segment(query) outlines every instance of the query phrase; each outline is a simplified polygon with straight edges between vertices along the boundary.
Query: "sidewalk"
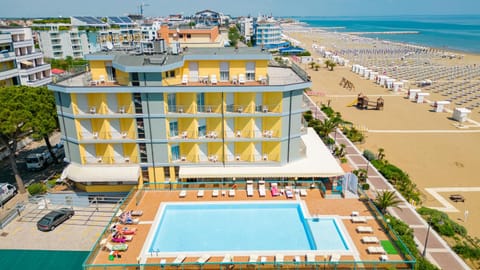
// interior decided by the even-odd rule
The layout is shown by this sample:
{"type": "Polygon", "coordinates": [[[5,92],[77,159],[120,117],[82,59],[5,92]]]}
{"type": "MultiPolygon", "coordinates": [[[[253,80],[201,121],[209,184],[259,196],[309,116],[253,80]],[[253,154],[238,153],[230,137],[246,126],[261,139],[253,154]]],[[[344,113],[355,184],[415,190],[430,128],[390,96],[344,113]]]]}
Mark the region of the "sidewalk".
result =
{"type": "MultiPolygon", "coordinates": [[[[372,190],[394,190],[398,196],[403,202],[398,209],[389,208],[388,211],[391,215],[400,219],[409,225],[414,231],[414,239],[421,254],[424,250],[424,246],[427,234],[428,226],[427,222],[421,218],[412,205],[405,200],[401,194],[397,192],[393,186],[377,171],[375,167],[368,162],[354,144],[338,129],[333,133],[329,135],[336,138],[336,144],[346,144],[346,157],[351,167],[355,169],[362,168],[368,170],[368,181],[372,190]]],[[[455,270],[470,269],[465,263],[432,228],[430,230],[428,240],[426,258],[433,263],[442,269],[455,270]]],[[[322,120],[326,118],[325,114],[319,108],[307,95],[308,106],[315,118],[322,120]]]]}

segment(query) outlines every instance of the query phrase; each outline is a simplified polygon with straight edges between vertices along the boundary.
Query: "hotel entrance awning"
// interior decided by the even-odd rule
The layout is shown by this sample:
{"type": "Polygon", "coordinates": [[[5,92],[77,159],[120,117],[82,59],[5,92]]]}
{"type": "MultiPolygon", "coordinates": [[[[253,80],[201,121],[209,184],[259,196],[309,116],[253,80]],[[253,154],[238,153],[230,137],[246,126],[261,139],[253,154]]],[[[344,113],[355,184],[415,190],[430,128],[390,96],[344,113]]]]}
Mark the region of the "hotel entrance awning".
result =
{"type": "Polygon", "coordinates": [[[65,168],[62,174],[62,178],[70,179],[75,182],[92,182],[131,182],[137,183],[140,176],[141,171],[139,166],[98,166],[90,165],[84,166],[77,164],[72,163],[65,168]]]}

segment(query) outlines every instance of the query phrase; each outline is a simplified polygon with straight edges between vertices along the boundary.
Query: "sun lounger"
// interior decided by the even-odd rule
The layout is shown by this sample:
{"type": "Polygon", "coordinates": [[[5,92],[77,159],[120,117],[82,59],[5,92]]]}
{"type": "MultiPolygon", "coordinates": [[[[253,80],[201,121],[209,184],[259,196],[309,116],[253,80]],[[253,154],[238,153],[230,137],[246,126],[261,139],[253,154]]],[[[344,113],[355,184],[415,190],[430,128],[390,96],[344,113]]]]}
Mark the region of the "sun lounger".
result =
{"type": "Polygon", "coordinates": [[[284,261],[284,255],[280,254],[276,254],[278,255],[275,255],[275,263],[278,264],[282,264],[284,261]]]}
{"type": "Polygon", "coordinates": [[[204,195],[204,190],[198,190],[197,195],[197,197],[203,197],[204,195]]]}
{"type": "Polygon", "coordinates": [[[180,199],[181,198],[185,198],[187,194],[187,191],[186,190],[182,190],[179,194],[180,199]]]}
{"type": "Polygon", "coordinates": [[[185,260],[186,256],[184,255],[178,255],[172,263],[175,264],[180,264],[185,260]]]}
{"type": "Polygon", "coordinates": [[[251,181],[247,181],[247,185],[246,189],[247,191],[247,195],[248,197],[252,197],[254,194],[253,183],[251,181]]]}
{"type": "Polygon", "coordinates": [[[260,258],[260,262],[263,264],[265,264],[267,261],[267,257],[263,256],[260,258]]]}
{"type": "Polygon", "coordinates": [[[266,195],[265,183],[264,181],[260,181],[259,184],[258,189],[260,198],[261,197],[265,197],[266,195]]]}
{"type": "Polygon", "coordinates": [[[160,265],[162,265],[162,266],[166,264],[166,259],[161,259],[160,261],[160,265]]]}
{"type": "Polygon", "coordinates": [[[279,190],[278,189],[277,183],[272,183],[271,188],[271,195],[274,196],[279,196],[280,194],[279,190]]]}
{"type": "Polygon", "coordinates": [[[293,198],[294,196],[293,192],[291,188],[286,188],[285,193],[287,198],[293,198]]]}
{"type": "Polygon", "coordinates": [[[379,259],[381,260],[379,261],[388,261],[389,260],[388,256],[384,254],[385,255],[381,255],[379,259]]]}
{"type": "Polygon", "coordinates": [[[300,256],[295,256],[294,258],[294,262],[298,263],[302,261],[300,256]]]}
{"type": "Polygon", "coordinates": [[[235,190],[234,189],[230,189],[229,192],[229,197],[234,197],[235,195],[235,190]]]}
{"type": "Polygon", "coordinates": [[[258,259],[258,255],[250,255],[249,259],[249,263],[256,263],[258,259]]]}
{"type": "Polygon", "coordinates": [[[217,189],[213,190],[212,195],[212,197],[218,197],[219,193],[219,191],[220,190],[217,189]]]}
{"type": "Polygon", "coordinates": [[[230,263],[234,260],[233,259],[232,255],[228,254],[226,254],[223,259],[222,262],[223,263],[230,263]]]}
{"type": "Polygon", "coordinates": [[[357,211],[352,211],[351,216],[354,217],[359,216],[359,212],[357,211]]]}
{"type": "Polygon", "coordinates": [[[206,254],[202,255],[197,261],[197,263],[203,264],[204,263],[210,259],[210,255],[206,254]]]}
{"type": "Polygon", "coordinates": [[[131,211],[131,215],[134,216],[142,216],[143,215],[143,211],[139,210],[135,210],[137,211],[131,211]]]}
{"type": "Polygon", "coordinates": [[[358,226],[356,229],[357,232],[362,233],[373,233],[373,228],[368,226],[358,226]]]}
{"type": "Polygon", "coordinates": [[[341,257],[341,255],[339,254],[335,254],[331,255],[330,261],[333,262],[339,262],[341,257]]]}
{"type": "Polygon", "coordinates": [[[306,262],[311,263],[315,262],[316,257],[315,254],[311,253],[307,253],[306,256],[306,262]]]}
{"type": "Polygon", "coordinates": [[[373,254],[385,254],[385,249],[384,251],[383,247],[379,246],[371,246],[367,248],[368,253],[373,254]]]}
{"type": "Polygon", "coordinates": [[[379,243],[379,241],[377,237],[373,236],[365,236],[362,238],[362,242],[365,243],[379,243]]]}
{"type": "Polygon", "coordinates": [[[366,223],[367,221],[366,217],[357,216],[353,216],[352,219],[351,219],[353,223],[366,223]]]}
{"type": "Polygon", "coordinates": [[[126,251],[128,248],[128,244],[115,244],[107,243],[105,246],[108,250],[113,251],[126,251]]]}
{"type": "Polygon", "coordinates": [[[307,195],[307,190],[305,189],[300,189],[300,196],[306,197],[307,195]]]}

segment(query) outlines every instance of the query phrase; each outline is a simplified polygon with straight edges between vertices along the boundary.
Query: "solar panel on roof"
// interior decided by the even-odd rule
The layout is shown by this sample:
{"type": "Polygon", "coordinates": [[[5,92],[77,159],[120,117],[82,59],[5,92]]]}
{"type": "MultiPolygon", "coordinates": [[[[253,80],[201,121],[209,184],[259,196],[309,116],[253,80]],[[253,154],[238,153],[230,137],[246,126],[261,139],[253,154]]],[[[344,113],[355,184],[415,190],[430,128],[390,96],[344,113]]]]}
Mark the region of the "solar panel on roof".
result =
{"type": "Polygon", "coordinates": [[[120,17],[121,20],[123,20],[123,22],[128,23],[133,23],[133,21],[128,17],[120,17]]]}

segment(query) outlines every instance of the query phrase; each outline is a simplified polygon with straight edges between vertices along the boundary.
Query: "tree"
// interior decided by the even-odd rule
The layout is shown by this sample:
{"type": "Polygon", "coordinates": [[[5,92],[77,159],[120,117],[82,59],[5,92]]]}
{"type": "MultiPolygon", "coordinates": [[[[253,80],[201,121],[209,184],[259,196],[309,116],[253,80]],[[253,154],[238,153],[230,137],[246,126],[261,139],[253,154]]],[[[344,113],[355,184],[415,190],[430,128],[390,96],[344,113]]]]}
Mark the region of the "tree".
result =
{"type": "Polygon", "coordinates": [[[384,156],[385,158],[384,150],[383,148],[379,148],[378,150],[377,159],[379,160],[383,160],[384,156]]]}
{"type": "Polygon", "coordinates": [[[30,108],[35,102],[34,96],[30,94],[30,87],[24,86],[11,86],[0,88],[0,110],[0,145],[9,150],[9,160],[20,193],[24,193],[26,192],[23,180],[20,175],[16,163],[16,159],[15,155],[17,151],[17,142],[27,133],[31,130],[33,115],[30,108]]]}
{"type": "Polygon", "coordinates": [[[398,198],[396,196],[395,192],[386,190],[385,191],[377,192],[376,194],[375,203],[382,213],[383,214],[385,214],[388,207],[397,207],[398,209],[398,205],[403,202],[398,198]]]}
{"type": "Polygon", "coordinates": [[[326,59],[324,63],[326,67],[326,68],[330,68],[329,67],[332,61],[327,59],[327,61],[326,59]]]}
{"type": "Polygon", "coordinates": [[[333,70],[336,65],[336,63],[332,61],[332,63],[331,61],[329,65],[330,71],[334,71],[333,70]]]}
{"type": "Polygon", "coordinates": [[[42,138],[45,142],[48,149],[50,153],[54,158],[54,162],[58,164],[58,158],[52,150],[51,144],[49,140],[49,136],[54,130],[58,128],[58,120],[56,110],[55,99],[53,93],[45,87],[36,87],[31,89],[32,93],[31,94],[35,96],[35,101],[30,108],[30,110],[35,117],[32,120],[32,125],[34,133],[33,136],[35,138],[42,138]]]}
{"type": "Polygon", "coordinates": [[[314,69],[314,68],[316,64],[316,63],[312,61],[312,62],[309,63],[310,68],[313,69],[314,69]]]}
{"type": "Polygon", "coordinates": [[[237,27],[233,26],[231,27],[230,27],[228,32],[228,36],[230,43],[230,45],[236,47],[240,38],[240,34],[237,27]]]}

